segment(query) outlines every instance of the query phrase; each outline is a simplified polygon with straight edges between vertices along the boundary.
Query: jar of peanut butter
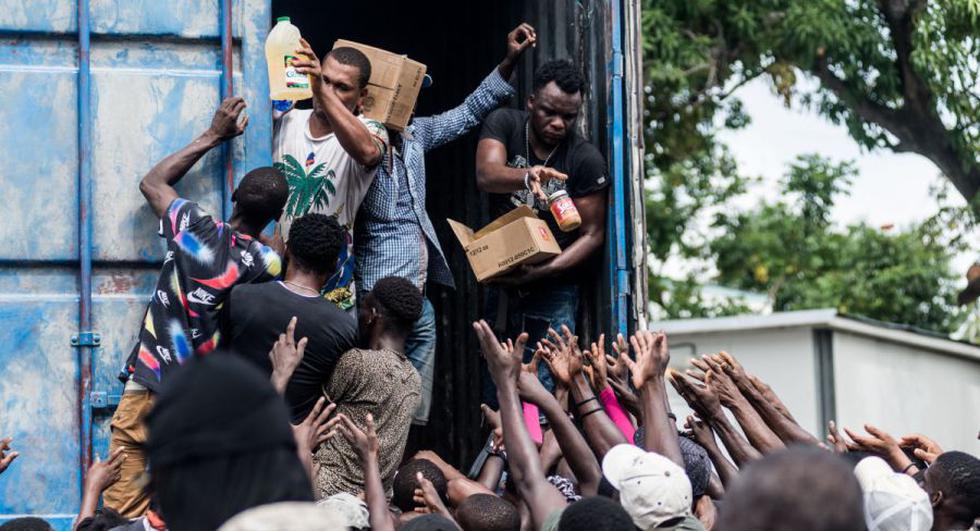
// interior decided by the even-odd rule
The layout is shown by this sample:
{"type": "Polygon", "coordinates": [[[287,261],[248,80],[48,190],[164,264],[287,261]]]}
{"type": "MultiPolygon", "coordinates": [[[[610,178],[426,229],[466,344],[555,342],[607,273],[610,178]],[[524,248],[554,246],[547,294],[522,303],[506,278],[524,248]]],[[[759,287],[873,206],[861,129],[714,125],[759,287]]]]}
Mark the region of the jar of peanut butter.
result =
{"type": "Polygon", "coordinates": [[[581,224],[581,218],[576,206],[566,190],[558,190],[550,195],[548,199],[549,208],[559,227],[564,232],[569,232],[578,228],[581,224]]]}

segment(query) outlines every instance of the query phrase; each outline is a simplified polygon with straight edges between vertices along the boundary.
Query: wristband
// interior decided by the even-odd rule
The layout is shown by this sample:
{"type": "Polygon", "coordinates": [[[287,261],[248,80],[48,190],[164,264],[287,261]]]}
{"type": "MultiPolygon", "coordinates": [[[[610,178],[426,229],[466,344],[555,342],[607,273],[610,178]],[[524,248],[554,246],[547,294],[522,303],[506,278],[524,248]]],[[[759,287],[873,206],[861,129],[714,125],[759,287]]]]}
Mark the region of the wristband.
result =
{"type": "Polygon", "coordinates": [[[582,401],[575,404],[576,409],[589,402],[595,400],[596,400],[597,402],[598,398],[594,396],[592,397],[582,401]]]}
{"type": "Polygon", "coordinates": [[[903,474],[907,474],[910,468],[916,466],[914,462],[910,462],[902,471],[901,473],[903,474]]]}
{"type": "Polygon", "coordinates": [[[527,173],[526,171],[524,178],[524,182],[525,188],[529,191],[531,191],[530,179],[530,175],[529,170],[527,173]]]}
{"type": "Polygon", "coordinates": [[[586,413],[582,414],[579,416],[579,420],[583,420],[586,417],[599,411],[603,410],[604,409],[600,406],[586,413]]]}

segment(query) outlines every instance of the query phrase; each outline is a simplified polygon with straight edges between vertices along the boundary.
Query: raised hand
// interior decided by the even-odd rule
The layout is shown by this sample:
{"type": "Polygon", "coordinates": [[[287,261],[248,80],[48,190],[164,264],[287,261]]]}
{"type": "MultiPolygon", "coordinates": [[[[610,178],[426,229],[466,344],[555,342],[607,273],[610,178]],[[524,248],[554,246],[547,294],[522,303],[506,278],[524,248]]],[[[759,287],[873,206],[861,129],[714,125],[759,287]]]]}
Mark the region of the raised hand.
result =
{"type": "Polygon", "coordinates": [[[247,106],[245,100],[240,96],[229,96],[222,101],[214,115],[208,132],[221,140],[226,140],[240,135],[244,132],[248,122],[248,116],[239,122],[240,116],[247,106]]]}
{"type": "Polygon", "coordinates": [[[123,448],[117,448],[109,457],[106,461],[101,461],[97,456],[95,461],[90,467],[85,479],[85,485],[86,489],[93,493],[100,493],[120,479],[121,467],[126,458],[125,453],[123,448]]]}
{"type": "Polygon", "coordinates": [[[481,404],[481,409],[487,422],[491,428],[493,436],[493,447],[496,451],[504,448],[502,423],[501,420],[500,413],[492,409],[487,404],[481,404]]]}
{"type": "Polygon", "coordinates": [[[717,442],[712,429],[707,423],[692,415],[686,418],[685,428],[689,430],[693,436],[695,441],[701,446],[707,448],[712,447],[717,448],[717,442]]]}
{"type": "Polygon", "coordinates": [[[508,349],[507,345],[498,342],[491,328],[483,319],[472,323],[481,347],[482,353],[487,362],[489,370],[494,381],[499,388],[503,382],[516,383],[521,371],[523,350],[528,337],[528,333],[522,333],[514,343],[512,348],[508,349]]]}
{"type": "Polygon", "coordinates": [[[848,445],[849,450],[861,450],[877,454],[885,460],[897,471],[901,472],[911,461],[900,448],[898,441],[886,432],[866,423],[864,427],[869,436],[860,435],[844,427],[845,432],[854,442],[848,445]]]}
{"type": "Polygon", "coordinates": [[[846,440],[839,432],[835,421],[832,420],[828,422],[828,434],[826,438],[835,453],[840,454],[847,453],[849,450],[849,444],[853,444],[846,440]]]}
{"type": "Polygon", "coordinates": [[[718,395],[719,399],[724,406],[731,408],[737,404],[744,402],[744,398],[732,379],[712,357],[706,355],[704,358],[705,363],[709,366],[709,371],[705,373],[705,378],[704,383],[708,386],[718,395]]]}
{"type": "Polygon", "coordinates": [[[615,357],[606,355],[606,363],[608,368],[607,373],[608,380],[619,383],[626,384],[629,380],[629,365],[623,358],[629,358],[629,346],[626,340],[622,334],[617,334],[616,341],[612,344],[612,348],[616,355],[615,357]]]}
{"type": "Polygon", "coordinates": [[[541,353],[543,358],[548,365],[556,382],[564,388],[570,387],[574,378],[583,370],[582,356],[577,344],[577,337],[572,335],[566,326],[562,328],[566,333],[564,338],[553,329],[549,329],[548,334],[551,340],[544,340],[538,344],[538,349],[541,353]]]}
{"type": "Polygon", "coordinates": [[[541,201],[546,203],[548,198],[541,188],[551,180],[567,181],[568,175],[550,167],[537,165],[527,169],[527,184],[531,193],[541,201]]]}
{"type": "Polygon", "coordinates": [[[301,455],[314,454],[318,447],[331,438],[335,433],[334,429],[340,421],[341,416],[327,421],[330,416],[336,408],[335,404],[324,405],[327,400],[321,396],[302,423],[292,426],[294,436],[296,440],[298,449],[301,455]]]}
{"type": "Polygon", "coordinates": [[[605,352],[605,334],[600,334],[598,343],[593,342],[590,350],[584,352],[585,356],[590,360],[589,374],[595,389],[599,391],[609,387],[608,380],[608,373],[607,356],[605,352]]]}
{"type": "MultiPolygon", "coordinates": [[[[538,371],[539,363],[545,351],[539,349],[534,354],[531,361],[527,364],[522,365],[521,372],[518,379],[518,389],[519,395],[522,400],[536,405],[540,405],[542,400],[547,398],[551,395],[541,383],[538,377],[538,371]]],[[[512,343],[508,340],[508,346],[513,349],[512,343]]]]}
{"type": "Polygon", "coordinates": [[[368,413],[365,418],[365,429],[360,429],[350,418],[345,415],[338,415],[339,421],[338,430],[358,452],[363,462],[372,457],[376,458],[378,454],[380,446],[376,431],[372,414],[368,413]]]}
{"type": "Polygon", "coordinates": [[[529,23],[522,23],[507,35],[507,47],[506,60],[512,63],[517,60],[524,51],[529,47],[535,47],[537,38],[535,29],[529,23]]]}
{"type": "Polygon", "coordinates": [[[8,437],[0,440],[0,473],[1,475],[20,454],[16,451],[11,451],[10,443],[11,443],[13,439],[8,437]]]}
{"type": "Polygon", "coordinates": [[[662,378],[669,364],[669,351],[666,334],[662,332],[655,334],[648,331],[639,331],[629,339],[636,357],[635,363],[627,357],[623,359],[629,367],[632,374],[633,385],[638,389],[642,388],[647,382],[657,378],[662,378]]]}
{"type": "Polygon", "coordinates": [[[301,74],[310,76],[313,89],[317,91],[322,84],[322,68],[321,63],[317,56],[308,42],[301,37],[300,40],[300,48],[295,50],[297,57],[292,60],[292,64],[295,68],[296,72],[301,74]]]}
{"type": "Polygon", "coordinates": [[[719,398],[711,388],[692,381],[682,374],[675,371],[670,371],[669,378],[672,384],[680,395],[698,415],[701,419],[708,420],[723,414],[719,398]]]}
{"type": "Polygon", "coordinates": [[[298,317],[293,316],[290,320],[284,333],[280,334],[269,354],[273,369],[271,380],[278,393],[283,394],[290,378],[303,357],[308,340],[305,336],[296,343],[294,335],[298,317]]]}
{"type": "Polygon", "coordinates": [[[934,441],[924,435],[916,433],[904,436],[898,441],[900,447],[912,449],[914,456],[931,465],[939,455],[943,454],[943,449],[934,441]]]}

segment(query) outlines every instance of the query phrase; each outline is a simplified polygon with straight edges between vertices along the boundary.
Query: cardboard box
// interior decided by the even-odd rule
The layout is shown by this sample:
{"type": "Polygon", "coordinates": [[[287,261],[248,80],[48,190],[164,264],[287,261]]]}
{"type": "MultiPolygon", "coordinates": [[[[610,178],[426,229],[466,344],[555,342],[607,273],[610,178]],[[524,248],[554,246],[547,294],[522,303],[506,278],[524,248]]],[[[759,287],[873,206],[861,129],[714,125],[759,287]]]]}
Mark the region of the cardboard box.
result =
{"type": "Polygon", "coordinates": [[[363,101],[363,110],[365,116],[383,123],[393,130],[401,131],[406,127],[411,119],[426,70],[426,65],[413,61],[406,56],[396,54],[374,47],[351,41],[340,39],[335,42],[334,47],[351,47],[359,50],[367,56],[371,64],[372,71],[367,88],[368,93],[363,101]]]}
{"type": "Polygon", "coordinates": [[[451,219],[447,220],[464,249],[472,269],[478,281],[483,281],[510,271],[519,265],[526,263],[531,264],[538,263],[561,253],[561,249],[545,221],[537,217],[529,207],[521,206],[498,218],[482,229],[475,232],[466,225],[451,219]]]}

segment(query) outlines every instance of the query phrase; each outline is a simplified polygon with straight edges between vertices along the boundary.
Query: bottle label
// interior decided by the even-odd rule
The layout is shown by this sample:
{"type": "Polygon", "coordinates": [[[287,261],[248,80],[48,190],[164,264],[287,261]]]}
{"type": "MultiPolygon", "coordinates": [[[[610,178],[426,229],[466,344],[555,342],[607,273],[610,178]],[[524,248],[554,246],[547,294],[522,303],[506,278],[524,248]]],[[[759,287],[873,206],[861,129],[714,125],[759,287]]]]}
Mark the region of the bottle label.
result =
{"type": "Polygon", "coordinates": [[[570,197],[566,196],[558,199],[550,204],[550,209],[556,221],[559,225],[563,224],[570,215],[577,214],[577,209],[574,204],[573,200],[570,197]]]}
{"type": "Polygon", "coordinates": [[[286,84],[286,88],[305,89],[310,89],[310,83],[307,75],[297,72],[295,66],[291,63],[298,57],[290,55],[285,55],[284,60],[286,84]]]}

